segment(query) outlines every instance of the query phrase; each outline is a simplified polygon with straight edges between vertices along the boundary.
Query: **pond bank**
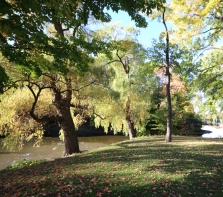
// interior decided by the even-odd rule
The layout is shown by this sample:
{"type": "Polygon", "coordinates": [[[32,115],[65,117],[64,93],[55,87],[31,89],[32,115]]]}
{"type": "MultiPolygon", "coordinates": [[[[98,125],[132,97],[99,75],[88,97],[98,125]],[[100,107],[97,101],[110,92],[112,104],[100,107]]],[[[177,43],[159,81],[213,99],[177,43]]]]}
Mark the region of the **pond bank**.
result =
{"type": "Polygon", "coordinates": [[[174,196],[178,197],[183,196],[223,196],[223,186],[222,182],[223,172],[221,167],[221,163],[223,159],[223,141],[220,139],[206,139],[198,137],[173,136],[173,143],[164,143],[164,136],[151,136],[153,137],[135,139],[122,142],[94,150],[87,151],[81,154],[76,154],[72,157],[58,159],[39,164],[35,166],[9,170],[0,171],[0,191],[2,196],[47,196],[51,197],[58,196],[84,196],[88,197],[97,196],[111,196],[115,197],[120,196],[124,197],[147,196],[159,197],[162,196],[174,196]]]}

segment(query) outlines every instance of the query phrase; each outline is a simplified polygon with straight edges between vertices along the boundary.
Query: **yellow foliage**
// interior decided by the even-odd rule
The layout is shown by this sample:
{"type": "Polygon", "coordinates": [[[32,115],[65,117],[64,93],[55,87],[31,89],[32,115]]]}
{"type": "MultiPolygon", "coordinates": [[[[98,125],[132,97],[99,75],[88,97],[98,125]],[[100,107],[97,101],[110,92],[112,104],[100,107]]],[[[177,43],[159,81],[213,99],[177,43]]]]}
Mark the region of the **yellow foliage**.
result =
{"type": "Polygon", "coordinates": [[[213,23],[215,19],[210,19],[212,21],[208,22],[209,18],[211,18],[210,16],[218,12],[219,8],[223,6],[223,2],[220,0],[172,0],[170,4],[168,4],[169,10],[166,14],[168,20],[172,23],[173,23],[174,34],[172,34],[171,38],[172,38],[171,42],[177,43],[175,42],[182,43],[183,40],[187,43],[191,43],[194,36],[198,36],[209,28],[210,22],[212,23],[213,23]]]}
{"type": "MultiPolygon", "coordinates": [[[[30,115],[30,110],[33,102],[33,98],[28,88],[24,87],[25,88],[11,90],[5,94],[0,96],[1,101],[0,104],[0,135],[4,135],[7,137],[3,141],[3,146],[11,150],[18,148],[21,149],[23,145],[24,141],[29,141],[34,138],[34,146],[38,146],[40,144],[43,134],[42,125],[33,120],[30,115]]],[[[44,115],[46,113],[53,112],[52,108],[47,109],[46,105],[49,105],[49,101],[47,92],[44,93],[46,94],[42,94],[39,101],[36,111],[36,113],[44,115]]]]}
{"type": "Polygon", "coordinates": [[[203,16],[207,16],[212,10],[216,9],[220,8],[219,7],[222,3],[222,1],[220,0],[209,0],[209,2],[207,2],[207,4],[205,8],[205,10],[204,8],[202,12],[201,12],[203,16]]]}

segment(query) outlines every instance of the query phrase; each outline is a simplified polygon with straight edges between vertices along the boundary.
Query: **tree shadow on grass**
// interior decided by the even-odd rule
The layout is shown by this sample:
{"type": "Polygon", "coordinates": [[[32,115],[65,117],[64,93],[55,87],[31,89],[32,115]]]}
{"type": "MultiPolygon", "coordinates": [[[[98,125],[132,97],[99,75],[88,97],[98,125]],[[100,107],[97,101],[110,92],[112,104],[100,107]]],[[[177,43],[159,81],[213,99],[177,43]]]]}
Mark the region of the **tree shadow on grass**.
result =
{"type": "Polygon", "coordinates": [[[145,196],[222,196],[223,187],[223,183],[222,179],[223,175],[222,166],[223,156],[221,152],[223,148],[223,144],[208,144],[196,146],[196,144],[190,147],[185,145],[181,147],[179,142],[175,144],[164,143],[159,140],[158,141],[141,139],[142,140],[136,140],[132,143],[128,141],[97,150],[93,152],[90,151],[70,157],[53,161],[42,163],[38,166],[9,171],[1,174],[0,187],[0,193],[5,196],[75,196],[145,196]]]}
{"type": "MultiPolygon", "coordinates": [[[[73,196],[120,196],[124,197],[137,196],[173,196],[177,197],[184,196],[222,196],[221,190],[223,186],[215,177],[218,172],[211,174],[203,174],[199,171],[195,171],[189,174],[182,179],[178,179],[174,180],[164,176],[163,178],[157,179],[151,179],[147,176],[134,176],[130,173],[113,173],[109,172],[105,173],[101,173],[98,171],[90,173],[82,173],[80,174],[70,173],[64,176],[56,174],[52,177],[48,177],[47,174],[41,176],[35,177],[35,171],[25,178],[20,178],[19,183],[11,179],[10,183],[7,183],[0,187],[1,194],[4,196],[73,196]]],[[[29,174],[29,171],[25,172],[29,174]]]]}

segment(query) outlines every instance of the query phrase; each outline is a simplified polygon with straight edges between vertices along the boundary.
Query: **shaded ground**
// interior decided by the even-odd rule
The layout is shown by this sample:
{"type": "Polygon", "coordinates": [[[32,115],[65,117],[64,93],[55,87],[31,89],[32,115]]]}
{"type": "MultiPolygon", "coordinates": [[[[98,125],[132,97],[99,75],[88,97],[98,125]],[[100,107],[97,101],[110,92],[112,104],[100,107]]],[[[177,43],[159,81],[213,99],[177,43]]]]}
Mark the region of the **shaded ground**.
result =
{"type": "Polygon", "coordinates": [[[119,196],[124,197],[135,196],[139,197],[158,196],[203,196],[223,196],[223,170],[222,166],[223,158],[223,141],[220,139],[205,139],[193,137],[173,137],[173,143],[165,143],[163,137],[157,137],[139,138],[132,141],[126,141],[92,151],[88,151],[71,157],[42,163],[35,166],[9,170],[0,172],[0,192],[1,196],[90,196],[119,196]]]}

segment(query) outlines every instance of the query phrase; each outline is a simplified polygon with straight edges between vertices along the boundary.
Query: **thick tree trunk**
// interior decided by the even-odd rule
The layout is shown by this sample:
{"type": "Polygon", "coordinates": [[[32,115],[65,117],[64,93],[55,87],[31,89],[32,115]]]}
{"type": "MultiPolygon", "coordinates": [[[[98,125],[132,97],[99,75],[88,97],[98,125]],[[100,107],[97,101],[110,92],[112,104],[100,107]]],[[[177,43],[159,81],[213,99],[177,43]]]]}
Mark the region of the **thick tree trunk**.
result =
{"type": "Polygon", "coordinates": [[[61,110],[60,111],[60,115],[61,117],[59,121],[58,121],[60,126],[62,129],[64,133],[64,137],[65,149],[64,156],[70,155],[71,154],[80,152],[79,147],[78,139],[75,130],[75,128],[71,114],[70,109],[63,109],[61,110]]]}
{"type": "Polygon", "coordinates": [[[80,152],[79,147],[78,139],[75,130],[75,128],[70,109],[71,102],[72,96],[71,83],[69,79],[65,77],[65,78],[67,90],[62,96],[62,93],[57,90],[56,86],[54,81],[51,83],[52,87],[56,87],[52,89],[53,93],[53,102],[57,110],[58,122],[64,133],[64,137],[65,149],[64,156],[70,155],[71,154],[80,152]]]}
{"type": "Polygon", "coordinates": [[[129,135],[129,139],[132,139],[136,137],[136,129],[134,128],[134,124],[131,120],[130,118],[126,117],[126,121],[129,135]]]}
{"type": "Polygon", "coordinates": [[[125,111],[126,115],[126,122],[128,130],[129,138],[130,139],[132,139],[136,137],[136,129],[134,127],[134,123],[132,119],[131,118],[131,114],[130,103],[130,99],[128,96],[128,99],[126,103],[126,107],[125,111]]]}

